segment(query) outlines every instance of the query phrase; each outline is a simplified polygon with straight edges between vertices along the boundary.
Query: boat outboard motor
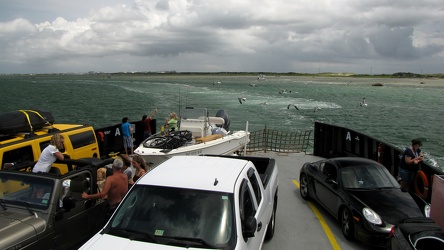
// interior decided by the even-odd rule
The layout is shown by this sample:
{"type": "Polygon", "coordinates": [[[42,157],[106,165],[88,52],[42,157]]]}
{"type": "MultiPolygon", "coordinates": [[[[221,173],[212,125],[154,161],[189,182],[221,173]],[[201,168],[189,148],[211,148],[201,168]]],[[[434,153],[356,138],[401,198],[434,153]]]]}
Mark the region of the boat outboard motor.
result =
{"type": "Polygon", "coordinates": [[[224,123],[223,128],[227,131],[229,131],[230,122],[227,112],[224,110],[221,110],[217,111],[217,112],[215,116],[218,117],[220,117],[224,119],[225,122],[224,123]]]}

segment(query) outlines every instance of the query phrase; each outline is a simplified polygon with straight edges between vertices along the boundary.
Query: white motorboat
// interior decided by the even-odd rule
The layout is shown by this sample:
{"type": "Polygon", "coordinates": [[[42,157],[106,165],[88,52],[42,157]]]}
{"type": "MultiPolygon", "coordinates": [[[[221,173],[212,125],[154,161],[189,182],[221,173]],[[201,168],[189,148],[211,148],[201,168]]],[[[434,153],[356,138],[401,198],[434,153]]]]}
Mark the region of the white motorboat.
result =
{"type": "Polygon", "coordinates": [[[181,155],[194,155],[207,154],[228,155],[244,150],[249,141],[249,135],[248,128],[244,131],[229,131],[229,127],[230,121],[227,113],[223,110],[219,110],[214,117],[209,116],[206,109],[185,108],[181,110],[179,126],[181,130],[168,132],[164,134],[156,134],[146,139],[135,149],[134,153],[142,156],[150,167],[155,167],[172,156],[181,155]]]}

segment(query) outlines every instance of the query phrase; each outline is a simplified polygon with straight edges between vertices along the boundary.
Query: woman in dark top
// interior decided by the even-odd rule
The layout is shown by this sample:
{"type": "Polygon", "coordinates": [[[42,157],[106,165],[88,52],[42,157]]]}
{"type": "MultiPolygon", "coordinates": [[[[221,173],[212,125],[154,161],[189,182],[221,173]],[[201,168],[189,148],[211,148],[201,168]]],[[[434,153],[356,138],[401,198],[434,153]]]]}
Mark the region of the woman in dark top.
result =
{"type": "Polygon", "coordinates": [[[132,164],[133,166],[136,170],[135,174],[133,177],[133,181],[135,182],[146,173],[147,168],[147,164],[146,163],[142,157],[138,155],[135,155],[132,160],[132,164]]]}
{"type": "Polygon", "coordinates": [[[403,153],[399,163],[399,174],[401,178],[401,187],[403,191],[409,191],[410,185],[413,183],[415,176],[419,169],[419,164],[424,158],[420,148],[423,145],[419,139],[413,139],[411,146],[406,148],[403,153]]]}

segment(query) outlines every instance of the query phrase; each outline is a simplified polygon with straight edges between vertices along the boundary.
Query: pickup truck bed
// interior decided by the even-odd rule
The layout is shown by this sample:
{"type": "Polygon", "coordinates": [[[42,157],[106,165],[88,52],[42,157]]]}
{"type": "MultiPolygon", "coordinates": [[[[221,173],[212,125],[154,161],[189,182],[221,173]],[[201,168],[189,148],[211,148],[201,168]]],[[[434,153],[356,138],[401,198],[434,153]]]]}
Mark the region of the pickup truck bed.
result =
{"type": "Polygon", "coordinates": [[[275,168],[277,168],[275,159],[271,158],[262,157],[244,156],[221,155],[205,155],[207,156],[211,156],[228,158],[241,159],[250,161],[254,162],[254,165],[258,172],[262,181],[264,188],[266,188],[269,182],[273,172],[275,171],[275,168]]]}

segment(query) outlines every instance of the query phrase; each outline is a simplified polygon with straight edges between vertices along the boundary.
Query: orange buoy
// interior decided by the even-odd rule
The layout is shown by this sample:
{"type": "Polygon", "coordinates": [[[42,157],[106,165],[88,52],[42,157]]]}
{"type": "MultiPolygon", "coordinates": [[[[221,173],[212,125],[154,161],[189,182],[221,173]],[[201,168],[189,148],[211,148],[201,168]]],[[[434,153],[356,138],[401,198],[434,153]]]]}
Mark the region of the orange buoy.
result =
{"type": "Polygon", "coordinates": [[[415,178],[415,190],[416,194],[422,198],[422,199],[426,199],[428,197],[429,185],[427,177],[425,173],[421,170],[419,170],[416,175],[415,178]]]}

